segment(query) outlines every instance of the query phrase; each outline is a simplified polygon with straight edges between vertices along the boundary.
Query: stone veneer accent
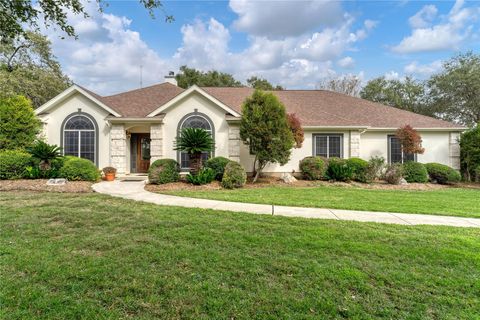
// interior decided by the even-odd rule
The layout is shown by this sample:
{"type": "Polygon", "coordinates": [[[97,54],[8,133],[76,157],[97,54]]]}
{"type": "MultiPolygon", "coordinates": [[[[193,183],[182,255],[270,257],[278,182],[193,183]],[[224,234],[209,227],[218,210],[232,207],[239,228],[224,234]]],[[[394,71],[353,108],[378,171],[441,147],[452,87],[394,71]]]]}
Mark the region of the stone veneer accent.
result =
{"type": "Polygon", "coordinates": [[[452,168],[456,169],[460,169],[460,144],[459,146],[460,133],[458,132],[452,132],[450,133],[449,142],[449,148],[450,164],[452,168]]]}
{"type": "Polygon", "coordinates": [[[152,163],[157,160],[162,158],[163,156],[163,139],[162,124],[152,124],[150,127],[150,140],[151,138],[150,147],[150,154],[151,156],[150,163],[152,163]]]}
{"type": "Polygon", "coordinates": [[[229,135],[228,148],[229,152],[228,155],[229,159],[235,161],[240,162],[240,146],[241,142],[240,137],[240,129],[238,124],[229,124],[229,135]]]}
{"type": "Polygon", "coordinates": [[[358,131],[350,131],[350,157],[360,157],[360,140],[361,142],[360,132],[358,131]]]}
{"type": "Polygon", "coordinates": [[[118,173],[122,174],[126,172],[126,133],[125,128],[123,124],[113,124],[110,130],[110,165],[116,168],[118,173]]]}

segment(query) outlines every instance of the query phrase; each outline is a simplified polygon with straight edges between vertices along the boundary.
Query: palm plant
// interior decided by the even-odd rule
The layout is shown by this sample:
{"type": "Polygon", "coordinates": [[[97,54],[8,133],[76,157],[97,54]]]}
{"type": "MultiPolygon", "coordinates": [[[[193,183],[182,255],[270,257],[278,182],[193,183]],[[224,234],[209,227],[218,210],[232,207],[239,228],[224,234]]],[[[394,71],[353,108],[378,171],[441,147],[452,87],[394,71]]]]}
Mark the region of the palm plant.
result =
{"type": "Polygon", "coordinates": [[[184,128],[177,137],[175,142],[175,146],[174,150],[182,151],[188,154],[190,158],[190,170],[193,175],[199,172],[202,167],[202,152],[211,152],[214,148],[214,142],[211,134],[205,130],[200,128],[184,128]]]}
{"type": "Polygon", "coordinates": [[[51,161],[56,159],[62,156],[61,153],[61,148],[56,145],[50,145],[41,140],[37,140],[29,150],[28,150],[32,157],[40,160],[39,169],[43,171],[49,170],[51,167],[51,161]]]}

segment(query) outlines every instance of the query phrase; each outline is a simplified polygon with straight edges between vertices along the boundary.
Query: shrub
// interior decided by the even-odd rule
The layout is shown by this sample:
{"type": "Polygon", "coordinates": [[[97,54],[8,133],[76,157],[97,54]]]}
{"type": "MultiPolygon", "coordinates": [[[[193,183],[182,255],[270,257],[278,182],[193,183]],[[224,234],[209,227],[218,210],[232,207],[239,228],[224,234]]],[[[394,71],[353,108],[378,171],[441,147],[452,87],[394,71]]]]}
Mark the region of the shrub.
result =
{"type": "Polygon", "coordinates": [[[352,174],[352,179],[356,181],[365,183],[368,179],[367,178],[367,171],[369,164],[367,161],[359,158],[351,158],[346,161],[347,166],[351,168],[352,174]]]}
{"type": "Polygon", "coordinates": [[[305,158],[300,161],[299,165],[302,175],[305,180],[318,180],[323,179],[325,175],[326,167],[324,160],[320,157],[309,156],[305,158]]]}
{"type": "Polygon", "coordinates": [[[171,159],[160,159],[153,162],[150,166],[148,173],[149,182],[153,184],[162,184],[174,182],[178,181],[180,177],[179,173],[180,169],[179,164],[175,160],[171,159]]]}
{"type": "Polygon", "coordinates": [[[435,181],[440,184],[452,184],[460,181],[461,179],[460,173],[449,166],[437,163],[426,163],[425,166],[427,170],[429,177],[431,181],[435,181]]]}
{"type": "Polygon", "coordinates": [[[385,168],[385,160],[383,157],[379,156],[374,156],[373,158],[372,156],[368,162],[368,165],[366,173],[366,180],[370,182],[380,178],[382,177],[382,174],[385,168]]]}
{"type": "Polygon", "coordinates": [[[225,170],[221,184],[224,188],[228,189],[239,188],[243,186],[246,182],[246,174],[245,170],[239,163],[234,161],[230,161],[225,168],[225,170]]]}
{"type": "Polygon", "coordinates": [[[50,145],[40,140],[36,140],[32,147],[27,150],[32,156],[34,158],[39,160],[39,170],[44,171],[51,169],[51,162],[56,159],[62,156],[61,153],[61,148],[56,145],[50,145]]]}
{"type": "Polygon", "coordinates": [[[222,180],[226,165],[232,160],[230,160],[224,157],[215,157],[208,159],[205,165],[206,168],[210,168],[214,171],[215,175],[215,180],[221,181],[222,180]]]}
{"type": "Polygon", "coordinates": [[[59,172],[60,177],[65,178],[71,181],[96,181],[100,179],[100,173],[93,162],[89,160],[75,157],[69,157],[65,162],[63,166],[59,172]]]}
{"type": "Polygon", "coordinates": [[[459,143],[460,143],[460,147],[461,169],[464,176],[467,180],[473,181],[479,177],[475,171],[480,167],[480,124],[475,127],[467,131],[462,134],[459,143]]]}
{"type": "Polygon", "coordinates": [[[340,181],[349,181],[351,180],[353,175],[352,168],[348,166],[346,160],[338,158],[329,158],[329,161],[328,166],[326,172],[326,176],[329,180],[340,181]]]}
{"type": "Polygon", "coordinates": [[[387,165],[384,175],[384,178],[387,183],[392,184],[400,184],[401,180],[403,177],[403,168],[402,164],[398,163],[393,163],[395,164],[391,164],[387,165]]]}
{"type": "Polygon", "coordinates": [[[196,175],[188,174],[187,173],[186,180],[190,183],[196,185],[201,185],[210,183],[214,180],[215,176],[215,172],[213,169],[209,168],[202,168],[196,175]]]}
{"type": "Polygon", "coordinates": [[[72,157],[68,156],[68,157],[61,156],[49,161],[50,168],[45,170],[40,169],[40,162],[42,161],[37,158],[32,158],[30,166],[26,167],[25,178],[33,179],[37,179],[41,178],[45,179],[54,178],[60,178],[60,170],[63,166],[66,160],[72,157]]]}
{"type": "Polygon", "coordinates": [[[427,170],[423,164],[418,162],[409,161],[403,164],[403,176],[407,182],[412,183],[424,183],[428,182],[428,174],[427,170]]]}
{"type": "Polygon", "coordinates": [[[26,173],[26,169],[31,163],[31,157],[28,153],[18,150],[5,150],[0,152],[0,180],[13,179],[20,179],[24,177],[26,173]]]}
{"type": "Polygon", "coordinates": [[[478,182],[480,183],[480,166],[478,166],[475,170],[475,180],[473,181],[478,182]]]}

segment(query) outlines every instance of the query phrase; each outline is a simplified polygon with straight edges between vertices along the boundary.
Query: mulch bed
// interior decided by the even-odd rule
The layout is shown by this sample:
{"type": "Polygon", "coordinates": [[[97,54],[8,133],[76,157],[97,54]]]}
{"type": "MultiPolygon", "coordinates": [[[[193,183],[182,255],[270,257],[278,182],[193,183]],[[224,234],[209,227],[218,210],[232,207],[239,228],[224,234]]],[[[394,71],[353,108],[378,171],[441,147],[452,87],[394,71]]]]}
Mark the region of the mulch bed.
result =
{"type": "Polygon", "coordinates": [[[51,186],[47,185],[47,179],[36,179],[34,180],[0,180],[0,191],[32,191],[49,192],[72,193],[88,193],[93,192],[92,187],[91,189],[92,182],[82,181],[68,181],[65,185],[51,186]]]}

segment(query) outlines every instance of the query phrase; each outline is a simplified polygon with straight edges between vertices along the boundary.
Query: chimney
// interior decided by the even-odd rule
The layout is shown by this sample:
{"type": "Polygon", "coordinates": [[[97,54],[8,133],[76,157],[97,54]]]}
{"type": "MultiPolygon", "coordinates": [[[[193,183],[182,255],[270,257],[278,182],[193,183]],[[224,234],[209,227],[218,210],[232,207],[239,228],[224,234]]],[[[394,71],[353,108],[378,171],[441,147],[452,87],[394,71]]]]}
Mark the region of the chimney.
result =
{"type": "Polygon", "coordinates": [[[165,83],[169,83],[173,85],[177,86],[177,82],[175,78],[175,73],[173,71],[169,71],[169,74],[164,77],[165,79],[165,83]]]}

